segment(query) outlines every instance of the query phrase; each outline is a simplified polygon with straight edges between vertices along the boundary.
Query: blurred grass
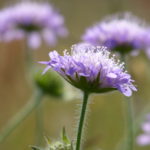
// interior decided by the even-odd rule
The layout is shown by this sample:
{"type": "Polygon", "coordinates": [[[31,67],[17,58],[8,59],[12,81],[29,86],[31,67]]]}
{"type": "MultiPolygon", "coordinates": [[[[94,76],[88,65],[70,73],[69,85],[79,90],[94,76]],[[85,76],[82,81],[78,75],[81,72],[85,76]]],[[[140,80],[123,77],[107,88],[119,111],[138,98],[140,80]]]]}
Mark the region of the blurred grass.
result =
{"type": "MultiPolygon", "coordinates": [[[[61,50],[68,48],[73,44],[80,41],[80,36],[84,33],[85,29],[98,21],[107,15],[120,11],[131,11],[136,15],[148,21],[150,20],[149,13],[150,15],[150,1],[146,0],[91,0],[74,1],[60,0],[50,0],[60,11],[64,15],[70,34],[67,39],[60,40],[57,46],[53,48],[43,46],[38,51],[34,51],[35,57],[35,62],[41,60],[48,60],[48,53],[50,50],[57,49],[61,52],[61,50]]],[[[27,83],[25,76],[25,54],[23,41],[15,41],[8,44],[0,43],[0,129],[2,129],[10,118],[25,104],[32,94],[32,90],[27,83]]],[[[88,123],[85,136],[86,141],[84,147],[88,150],[99,148],[106,150],[113,150],[118,142],[123,136],[124,131],[123,106],[122,108],[124,98],[117,92],[106,95],[100,95],[92,96],[91,100],[90,111],[88,119],[88,123]]],[[[52,139],[57,139],[61,131],[61,128],[65,125],[70,137],[74,138],[74,130],[76,119],[75,120],[77,104],[81,102],[80,100],[76,100],[68,102],[55,101],[49,98],[45,98],[43,101],[44,109],[44,120],[45,130],[43,134],[52,137],[52,139]]],[[[136,93],[134,102],[137,116],[142,109],[150,100],[150,95],[149,91],[150,85],[150,81],[148,74],[149,69],[145,57],[143,55],[133,58],[129,63],[131,67],[133,78],[135,79],[138,86],[138,93],[136,93]]],[[[3,144],[0,144],[0,150],[29,150],[29,145],[34,145],[35,143],[36,130],[35,117],[35,112],[30,115],[30,117],[23,122],[3,144]]],[[[14,1],[1,1],[1,8],[10,4],[14,1]]],[[[136,146],[135,150],[149,150],[150,147],[144,147],[144,148],[136,146]]],[[[43,144],[44,142],[44,136],[43,138],[43,144]]]]}

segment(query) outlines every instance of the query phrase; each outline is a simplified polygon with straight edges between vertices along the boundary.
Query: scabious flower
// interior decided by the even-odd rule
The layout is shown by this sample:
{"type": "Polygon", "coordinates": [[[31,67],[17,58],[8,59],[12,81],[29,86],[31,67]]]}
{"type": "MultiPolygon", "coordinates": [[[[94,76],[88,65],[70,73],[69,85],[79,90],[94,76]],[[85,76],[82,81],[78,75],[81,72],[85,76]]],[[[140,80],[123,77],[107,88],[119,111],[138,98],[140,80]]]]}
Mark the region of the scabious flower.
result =
{"type": "Polygon", "coordinates": [[[144,35],[146,27],[144,23],[136,17],[128,13],[126,13],[122,15],[118,14],[120,15],[111,16],[105,19],[93,26],[87,29],[85,33],[82,37],[83,41],[90,43],[94,45],[103,45],[107,47],[111,50],[113,50],[118,52],[121,54],[125,54],[130,52],[134,52],[131,54],[134,54],[145,47],[144,42],[144,35]]]}
{"type": "Polygon", "coordinates": [[[28,1],[24,1],[9,7],[5,8],[0,11],[0,40],[3,41],[7,42],[24,38],[26,38],[28,46],[34,49],[38,48],[41,44],[42,39],[47,44],[51,46],[55,45],[58,37],[65,37],[67,34],[67,30],[64,25],[64,20],[63,16],[60,15],[57,10],[53,8],[50,4],[46,3],[38,2],[40,3],[28,1]]]}
{"type": "Polygon", "coordinates": [[[132,94],[132,90],[136,92],[136,87],[132,84],[133,80],[132,80],[130,75],[125,71],[124,70],[124,63],[118,63],[120,62],[115,60],[114,56],[110,56],[110,52],[104,47],[94,46],[87,44],[88,45],[84,44],[85,45],[73,45],[71,48],[71,54],[68,53],[66,49],[64,52],[64,56],[61,56],[55,51],[49,53],[50,61],[40,62],[41,63],[47,65],[46,70],[45,68],[44,72],[51,68],[60,74],[63,78],[76,87],[80,89],[85,92],[92,93],[102,93],[114,90],[118,90],[122,93],[127,96],[131,96],[132,94]]]}
{"type": "Polygon", "coordinates": [[[146,117],[146,119],[144,123],[142,123],[141,127],[143,132],[145,133],[143,133],[137,137],[137,144],[141,146],[143,146],[150,145],[150,115],[149,113],[146,117]]]}

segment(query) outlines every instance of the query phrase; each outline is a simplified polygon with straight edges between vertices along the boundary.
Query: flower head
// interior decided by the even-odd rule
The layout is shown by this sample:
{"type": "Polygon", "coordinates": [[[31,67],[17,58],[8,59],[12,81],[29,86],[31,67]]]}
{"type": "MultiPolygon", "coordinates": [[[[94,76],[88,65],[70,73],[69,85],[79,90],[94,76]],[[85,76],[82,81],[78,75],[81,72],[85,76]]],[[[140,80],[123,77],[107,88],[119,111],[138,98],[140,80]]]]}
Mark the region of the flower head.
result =
{"type": "Polygon", "coordinates": [[[82,41],[88,42],[94,45],[103,45],[107,47],[111,50],[117,51],[118,52],[122,54],[125,54],[130,52],[134,50],[139,50],[144,48],[144,44],[143,40],[145,29],[145,25],[137,18],[128,13],[124,13],[126,14],[120,15],[112,16],[105,19],[92,27],[88,28],[82,38],[84,40],[82,41]]]}
{"type": "Polygon", "coordinates": [[[47,66],[44,72],[51,68],[57,72],[65,79],[70,83],[76,87],[84,91],[91,93],[101,93],[110,91],[114,90],[118,90],[122,93],[127,96],[131,96],[132,94],[132,90],[136,92],[136,89],[132,83],[133,81],[128,73],[124,71],[124,67],[122,62],[121,64],[115,60],[114,56],[110,57],[110,52],[104,47],[96,47],[88,44],[86,45],[73,45],[71,49],[71,54],[69,54],[65,49],[64,54],[64,56],[61,56],[55,51],[49,53],[50,61],[43,62],[39,62],[46,65],[48,65],[47,66]]]}
{"type": "Polygon", "coordinates": [[[7,42],[8,41],[13,41],[11,40],[26,38],[29,46],[32,48],[37,48],[40,46],[42,39],[48,44],[52,47],[57,41],[57,37],[63,37],[67,35],[67,31],[65,27],[64,26],[64,19],[52,6],[47,3],[41,3],[25,1],[9,7],[2,9],[0,13],[0,23],[1,21],[0,28],[0,40],[7,42]]]}

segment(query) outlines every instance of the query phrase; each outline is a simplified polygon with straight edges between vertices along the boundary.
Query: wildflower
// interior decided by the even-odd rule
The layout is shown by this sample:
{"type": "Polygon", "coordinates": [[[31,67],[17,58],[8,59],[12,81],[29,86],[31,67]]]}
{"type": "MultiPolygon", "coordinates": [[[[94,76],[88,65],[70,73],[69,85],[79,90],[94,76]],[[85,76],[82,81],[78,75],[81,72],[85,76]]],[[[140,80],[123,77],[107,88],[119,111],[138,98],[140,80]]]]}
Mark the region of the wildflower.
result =
{"type": "Polygon", "coordinates": [[[150,145],[150,117],[149,113],[146,117],[146,118],[145,122],[141,125],[141,128],[144,133],[143,133],[137,137],[137,144],[142,145],[140,146],[150,145]]]}
{"type": "Polygon", "coordinates": [[[128,13],[124,13],[126,14],[120,15],[112,16],[105,19],[100,22],[92,27],[88,28],[85,33],[82,37],[83,41],[90,43],[94,45],[103,45],[107,47],[111,50],[113,50],[121,54],[125,54],[130,53],[136,55],[134,54],[138,54],[139,50],[144,49],[145,45],[143,40],[145,39],[144,36],[146,28],[146,27],[142,21],[141,21],[136,17],[128,13]]]}
{"type": "Polygon", "coordinates": [[[73,45],[71,48],[71,54],[68,53],[66,49],[64,52],[64,56],[61,56],[55,51],[49,53],[50,61],[39,62],[48,66],[45,68],[44,72],[51,68],[60,74],[63,78],[76,87],[87,93],[102,93],[115,90],[118,90],[126,96],[130,96],[132,95],[132,91],[136,91],[136,87],[131,83],[134,82],[131,78],[131,76],[125,71],[124,70],[124,64],[119,62],[115,60],[114,56],[110,56],[110,52],[104,47],[94,46],[88,44],[86,45],[73,45]]]}
{"type": "Polygon", "coordinates": [[[57,37],[65,37],[67,34],[67,30],[64,26],[64,18],[58,13],[56,9],[53,8],[50,4],[46,3],[41,3],[25,1],[3,9],[2,9],[0,13],[0,23],[1,21],[0,28],[0,40],[2,41],[9,42],[9,41],[21,39],[26,38],[28,46],[31,48],[35,49],[39,47],[41,45],[41,41],[44,40],[46,44],[50,45],[51,46],[55,45],[57,41],[57,37]]]}

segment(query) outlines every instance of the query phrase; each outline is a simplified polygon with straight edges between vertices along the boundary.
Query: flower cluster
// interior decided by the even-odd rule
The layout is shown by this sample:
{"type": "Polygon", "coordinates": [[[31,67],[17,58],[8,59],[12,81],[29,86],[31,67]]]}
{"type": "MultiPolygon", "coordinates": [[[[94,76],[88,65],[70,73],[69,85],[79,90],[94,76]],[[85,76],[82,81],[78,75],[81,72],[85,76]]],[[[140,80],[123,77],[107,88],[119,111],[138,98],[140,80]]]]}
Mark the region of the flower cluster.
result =
{"type": "Polygon", "coordinates": [[[122,54],[125,54],[133,51],[134,50],[140,50],[145,48],[144,38],[145,30],[146,32],[146,27],[142,21],[128,13],[126,13],[122,15],[121,14],[119,15],[112,16],[105,19],[92,27],[88,28],[82,38],[84,40],[82,41],[88,42],[94,45],[103,45],[107,47],[111,50],[114,50],[122,54]]]}
{"type": "Polygon", "coordinates": [[[41,3],[25,1],[17,4],[16,5],[5,8],[0,11],[0,40],[3,41],[7,42],[24,38],[26,38],[28,46],[34,49],[38,48],[41,44],[41,41],[44,40],[47,44],[51,46],[55,45],[57,41],[57,37],[65,37],[67,34],[67,30],[64,25],[64,19],[52,6],[47,3],[41,3]]]}
{"type": "Polygon", "coordinates": [[[136,87],[132,84],[133,80],[132,80],[130,75],[125,71],[124,70],[124,64],[116,61],[114,57],[115,56],[110,56],[110,52],[104,47],[100,47],[98,46],[96,47],[89,44],[83,44],[85,45],[80,44],[82,45],[73,45],[71,49],[71,56],[65,49],[64,54],[64,56],[61,56],[55,51],[49,53],[50,61],[40,62],[41,63],[47,65],[47,66],[44,72],[51,68],[57,72],[65,79],[71,84],[85,92],[92,93],[102,93],[114,90],[118,90],[122,93],[127,96],[131,96],[133,91],[131,90],[136,91],[136,87]]]}
{"type": "Polygon", "coordinates": [[[144,133],[138,136],[137,139],[137,143],[142,146],[146,145],[150,145],[150,115],[149,113],[146,117],[146,121],[141,125],[141,127],[144,132],[144,133]]]}

